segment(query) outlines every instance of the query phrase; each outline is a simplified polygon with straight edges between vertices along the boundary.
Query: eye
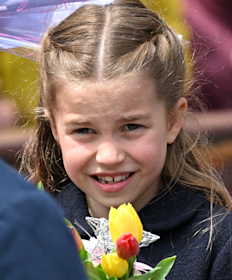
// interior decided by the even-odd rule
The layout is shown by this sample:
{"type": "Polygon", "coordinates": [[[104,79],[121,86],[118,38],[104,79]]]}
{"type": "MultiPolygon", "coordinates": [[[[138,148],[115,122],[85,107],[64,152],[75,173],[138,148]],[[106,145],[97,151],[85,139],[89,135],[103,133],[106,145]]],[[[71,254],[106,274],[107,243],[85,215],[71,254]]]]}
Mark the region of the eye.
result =
{"type": "Polygon", "coordinates": [[[82,134],[87,134],[94,133],[94,131],[92,129],[88,128],[79,128],[81,129],[77,129],[73,132],[75,133],[82,134]]]}
{"type": "Polygon", "coordinates": [[[141,125],[137,124],[129,124],[125,125],[123,130],[126,131],[136,130],[142,127],[141,125]]]}

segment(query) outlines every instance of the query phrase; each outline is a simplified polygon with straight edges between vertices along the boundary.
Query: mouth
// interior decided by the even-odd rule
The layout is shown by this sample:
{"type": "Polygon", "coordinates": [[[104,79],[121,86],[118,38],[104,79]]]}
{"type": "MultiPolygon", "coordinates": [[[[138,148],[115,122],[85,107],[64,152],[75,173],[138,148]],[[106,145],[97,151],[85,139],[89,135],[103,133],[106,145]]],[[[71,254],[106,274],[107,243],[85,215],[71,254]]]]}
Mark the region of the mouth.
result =
{"type": "Polygon", "coordinates": [[[128,174],[112,176],[106,176],[94,175],[93,178],[102,184],[113,184],[125,181],[135,173],[128,173],[128,174]]]}

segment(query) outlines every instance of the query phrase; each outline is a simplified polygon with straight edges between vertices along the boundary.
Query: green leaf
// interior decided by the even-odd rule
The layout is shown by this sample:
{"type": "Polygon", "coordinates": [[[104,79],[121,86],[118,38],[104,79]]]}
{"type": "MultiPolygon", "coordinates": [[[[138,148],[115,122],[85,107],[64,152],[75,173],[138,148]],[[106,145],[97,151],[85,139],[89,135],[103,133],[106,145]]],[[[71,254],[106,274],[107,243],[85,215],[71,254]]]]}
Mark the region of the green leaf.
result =
{"type": "Polygon", "coordinates": [[[81,260],[85,263],[91,263],[92,267],[93,266],[90,253],[85,250],[84,246],[83,245],[82,251],[80,253],[81,260]],[[81,254],[82,253],[83,250],[83,258],[81,254]]]}
{"type": "Polygon", "coordinates": [[[69,226],[73,227],[72,223],[67,219],[65,218],[63,218],[66,225],[69,226]]]}
{"type": "Polygon", "coordinates": [[[81,260],[81,261],[86,262],[91,262],[91,259],[88,252],[85,250],[84,245],[82,246],[82,250],[80,251],[79,256],[81,260]]]}
{"type": "Polygon", "coordinates": [[[101,264],[99,264],[96,268],[96,269],[101,280],[108,280],[108,275],[107,277],[101,266],[101,264]]]}
{"type": "Polygon", "coordinates": [[[106,274],[102,268],[100,263],[97,267],[94,268],[97,270],[97,271],[101,280],[118,280],[118,278],[116,277],[111,277],[106,274]]]}
{"type": "Polygon", "coordinates": [[[176,258],[176,256],[174,256],[165,259],[158,263],[157,266],[150,271],[144,274],[140,275],[136,275],[129,278],[131,280],[162,280],[167,276],[173,265],[176,258]]]}
{"type": "Polygon", "coordinates": [[[101,279],[96,269],[92,264],[92,263],[85,262],[85,268],[87,275],[88,280],[101,280],[101,279]]]}
{"type": "Polygon", "coordinates": [[[173,265],[175,261],[176,257],[177,256],[172,256],[174,257],[170,257],[165,259],[158,263],[156,267],[160,267],[161,269],[156,272],[158,273],[155,273],[155,275],[151,277],[151,280],[162,280],[167,276],[173,265]]]}
{"type": "Polygon", "coordinates": [[[129,268],[127,272],[124,276],[119,279],[121,280],[125,280],[130,279],[130,275],[133,275],[134,266],[133,265],[136,260],[136,257],[132,257],[128,260],[129,268]]]}
{"type": "Polygon", "coordinates": [[[42,181],[40,181],[37,186],[37,189],[43,192],[44,192],[44,187],[42,181]]]}
{"type": "Polygon", "coordinates": [[[154,268],[150,271],[144,274],[140,275],[135,275],[129,278],[131,280],[145,280],[154,279],[150,277],[153,277],[154,274],[161,269],[160,267],[156,267],[154,268]]]}
{"type": "Polygon", "coordinates": [[[131,257],[128,261],[129,267],[129,271],[130,271],[134,272],[132,271],[134,268],[134,262],[136,261],[136,257],[131,257]]]}

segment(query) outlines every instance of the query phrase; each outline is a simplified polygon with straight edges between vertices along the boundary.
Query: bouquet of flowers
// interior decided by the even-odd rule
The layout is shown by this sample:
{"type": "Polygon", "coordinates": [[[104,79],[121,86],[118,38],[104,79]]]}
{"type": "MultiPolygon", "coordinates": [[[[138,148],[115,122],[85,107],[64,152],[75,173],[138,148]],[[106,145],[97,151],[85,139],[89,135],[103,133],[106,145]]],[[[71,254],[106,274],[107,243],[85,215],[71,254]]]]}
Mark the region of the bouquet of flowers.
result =
{"type": "MultiPolygon", "coordinates": [[[[67,226],[70,230],[74,239],[80,258],[83,263],[89,280],[163,280],[168,274],[174,263],[176,256],[169,257],[159,262],[155,268],[153,268],[145,264],[136,261],[136,257],[140,251],[140,247],[144,247],[159,239],[159,236],[143,230],[143,226],[139,217],[132,205],[129,203],[120,205],[117,209],[111,207],[109,214],[109,220],[102,218],[96,218],[86,217],[87,222],[93,230],[96,238],[90,236],[90,240],[82,240],[76,229],[69,220],[64,219],[67,226]]],[[[45,190],[41,181],[36,188],[43,192],[45,190]]],[[[77,223],[78,226],[82,226],[77,223]]]]}
{"type": "Polygon", "coordinates": [[[109,213],[109,221],[103,218],[99,219],[87,218],[88,222],[93,229],[98,238],[90,238],[90,241],[82,240],[75,228],[67,219],[66,221],[67,225],[70,229],[74,238],[81,259],[84,264],[89,280],[125,280],[129,279],[134,280],[163,280],[169,272],[174,263],[176,257],[175,256],[164,259],[154,268],[144,264],[136,262],[136,256],[140,252],[140,247],[147,246],[159,238],[159,237],[143,230],[143,227],[139,217],[132,205],[128,203],[127,205],[123,204],[116,209],[112,206],[109,213]],[[93,228],[94,223],[96,228],[93,228]]]}

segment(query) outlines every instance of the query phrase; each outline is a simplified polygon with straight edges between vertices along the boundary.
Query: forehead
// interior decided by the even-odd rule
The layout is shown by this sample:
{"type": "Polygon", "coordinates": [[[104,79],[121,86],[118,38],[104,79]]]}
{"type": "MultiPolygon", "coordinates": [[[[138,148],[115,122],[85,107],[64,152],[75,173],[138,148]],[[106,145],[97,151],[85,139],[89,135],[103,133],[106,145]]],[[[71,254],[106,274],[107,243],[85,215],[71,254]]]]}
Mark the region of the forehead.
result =
{"type": "Polygon", "coordinates": [[[87,111],[99,108],[104,111],[105,110],[109,110],[109,108],[122,107],[125,109],[128,107],[134,106],[138,104],[146,103],[147,105],[157,100],[155,83],[150,79],[143,76],[137,76],[133,77],[116,79],[109,81],[85,82],[85,84],[77,85],[66,82],[62,83],[56,95],[56,109],[61,109],[67,111],[73,110],[77,110],[81,112],[87,111]]]}

